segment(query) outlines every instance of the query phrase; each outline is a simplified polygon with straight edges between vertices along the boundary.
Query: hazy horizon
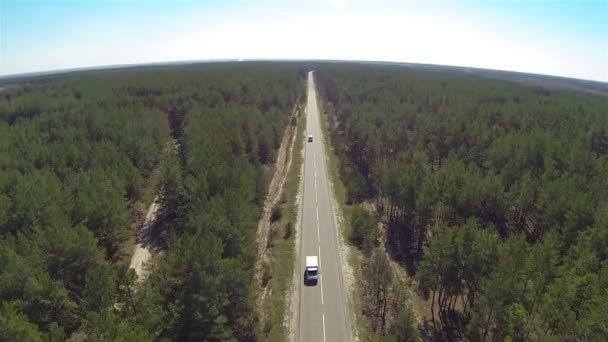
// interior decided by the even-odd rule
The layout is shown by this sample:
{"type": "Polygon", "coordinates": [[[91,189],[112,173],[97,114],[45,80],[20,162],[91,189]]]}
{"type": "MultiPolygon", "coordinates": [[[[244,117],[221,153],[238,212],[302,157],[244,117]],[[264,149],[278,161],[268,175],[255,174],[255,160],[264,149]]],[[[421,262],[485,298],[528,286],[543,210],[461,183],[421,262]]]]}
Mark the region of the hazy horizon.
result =
{"type": "Polygon", "coordinates": [[[551,77],[568,79],[577,81],[594,82],[608,85],[608,81],[601,81],[564,76],[515,71],[511,70],[482,68],[453,65],[438,64],[416,63],[396,61],[353,60],[307,59],[295,59],[218,59],[196,60],[175,60],[152,62],[87,66],[71,68],[45,70],[12,74],[0,75],[0,80],[5,80],[18,79],[22,77],[33,77],[92,71],[100,71],[155,66],[168,66],[189,65],[211,63],[263,62],[284,62],[288,63],[292,62],[335,63],[351,63],[374,64],[374,63],[390,65],[420,67],[456,68],[460,69],[464,72],[466,69],[485,70],[491,72],[500,72],[527,75],[532,75],[540,77],[551,77]]]}
{"type": "Polygon", "coordinates": [[[352,0],[316,1],[300,3],[274,1],[174,1],[108,1],[84,0],[77,3],[70,1],[5,1],[0,2],[0,76],[15,76],[20,74],[143,64],[245,59],[250,60],[333,60],[412,63],[467,67],[520,72],[608,82],[608,29],[604,19],[608,16],[608,2],[592,1],[565,2],[533,1],[524,3],[512,1],[462,1],[446,4],[440,1],[428,1],[420,4],[410,1],[381,1],[373,2],[352,0]]]}

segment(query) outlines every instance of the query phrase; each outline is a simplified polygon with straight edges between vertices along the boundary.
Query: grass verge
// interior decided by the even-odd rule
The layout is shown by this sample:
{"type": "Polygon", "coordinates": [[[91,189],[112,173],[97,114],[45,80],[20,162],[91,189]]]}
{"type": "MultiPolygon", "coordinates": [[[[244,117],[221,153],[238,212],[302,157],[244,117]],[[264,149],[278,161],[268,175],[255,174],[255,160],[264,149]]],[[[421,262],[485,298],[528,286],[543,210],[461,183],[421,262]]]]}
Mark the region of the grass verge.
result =
{"type": "Polygon", "coordinates": [[[274,341],[281,342],[286,341],[288,336],[284,322],[287,314],[287,308],[289,296],[287,295],[292,282],[295,262],[295,244],[296,224],[299,207],[296,199],[299,188],[303,160],[301,152],[303,145],[306,122],[302,107],[298,115],[296,135],[292,152],[292,161],[287,176],[281,198],[273,210],[280,212],[280,218],[271,224],[272,239],[270,251],[270,269],[265,270],[269,277],[268,284],[270,288],[270,294],[265,304],[265,309],[267,316],[264,329],[265,341],[274,341]]]}
{"type": "Polygon", "coordinates": [[[363,256],[360,250],[350,242],[351,229],[351,217],[353,206],[347,204],[347,197],[346,188],[340,177],[340,160],[334,150],[330,132],[329,123],[330,118],[325,108],[325,103],[323,98],[319,96],[319,92],[317,92],[317,100],[321,118],[320,122],[325,141],[328,171],[333,190],[336,197],[338,215],[343,215],[339,229],[344,243],[348,243],[351,247],[347,262],[350,264],[353,270],[353,293],[349,298],[351,317],[351,324],[354,329],[354,338],[358,341],[374,341],[378,338],[371,333],[371,327],[368,318],[362,314],[363,310],[363,292],[362,283],[358,280],[362,279],[362,266],[363,256]]]}

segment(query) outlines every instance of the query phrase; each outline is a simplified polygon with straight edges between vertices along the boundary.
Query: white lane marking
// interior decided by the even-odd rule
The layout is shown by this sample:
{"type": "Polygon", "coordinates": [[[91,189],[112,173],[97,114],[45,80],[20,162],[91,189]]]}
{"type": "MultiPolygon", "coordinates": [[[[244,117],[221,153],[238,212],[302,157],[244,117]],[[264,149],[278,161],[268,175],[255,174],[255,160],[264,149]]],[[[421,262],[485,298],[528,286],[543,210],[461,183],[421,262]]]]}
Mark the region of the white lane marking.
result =
{"type": "Polygon", "coordinates": [[[324,305],[324,299],[323,290],[322,281],[320,281],[321,291],[321,297],[322,305],[324,305]]]}
{"type": "Polygon", "coordinates": [[[317,232],[318,241],[320,244],[320,233],[319,224],[317,221],[317,229],[318,227],[317,232]]]}
{"type": "Polygon", "coordinates": [[[318,223],[319,220],[319,216],[318,205],[316,208],[316,217],[318,223]]]}
{"type": "Polygon", "coordinates": [[[326,339],[325,324],[324,312],[323,314],[322,312],[323,331],[323,341],[327,340],[326,339]]]}

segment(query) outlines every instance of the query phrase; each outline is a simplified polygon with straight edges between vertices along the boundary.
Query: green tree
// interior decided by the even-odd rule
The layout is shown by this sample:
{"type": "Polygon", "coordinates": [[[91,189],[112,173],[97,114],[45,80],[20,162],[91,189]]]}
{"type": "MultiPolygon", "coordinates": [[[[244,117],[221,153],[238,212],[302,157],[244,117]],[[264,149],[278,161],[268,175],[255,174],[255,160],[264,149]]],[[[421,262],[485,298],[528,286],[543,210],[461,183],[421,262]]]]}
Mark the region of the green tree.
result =
{"type": "Polygon", "coordinates": [[[375,230],[375,223],[371,215],[362,207],[356,207],[352,209],[351,220],[351,230],[352,228],[350,239],[354,244],[363,249],[367,250],[372,249],[376,235],[375,230]]]}
{"type": "Polygon", "coordinates": [[[390,310],[389,306],[391,297],[391,286],[393,283],[394,274],[388,258],[384,252],[377,248],[372,251],[370,256],[364,267],[365,287],[366,309],[372,322],[372,328],[375,333],[384,334],[387,326],[387,319],[390,310]]]}
{"type": "Polygon", "coordinates": [[[15,305],[5,302],[3,302],[0,308],[0,340],[11,341],[43,341],[42,335],[35,325],[28,321],[27,318],[16,310],[15,305]]]}
{"type": "Polygon", "coordinates": [[[414,314],[412,310],[409,306],[405,306],[402,310],[397,319],[393,324],[390,331],[390,336],[394,337],[394,341],[399,342],[410,342],[419,341],[420,338],[417,326],[417,321],[414,314]]]}

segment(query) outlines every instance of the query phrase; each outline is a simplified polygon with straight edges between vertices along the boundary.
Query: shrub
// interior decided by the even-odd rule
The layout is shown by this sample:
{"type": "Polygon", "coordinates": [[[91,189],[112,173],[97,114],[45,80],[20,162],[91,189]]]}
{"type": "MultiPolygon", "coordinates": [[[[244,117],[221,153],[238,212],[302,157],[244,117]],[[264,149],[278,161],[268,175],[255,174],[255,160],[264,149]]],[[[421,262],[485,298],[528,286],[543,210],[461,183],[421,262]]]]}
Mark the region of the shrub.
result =
{"type": "Polygon", "coordinates": [[[375,224],[374,220],[368,212],[364,208],[360,207],[354,207],[351,218],[351,226],[352,228],[350,236],[351,241],[359,248],[366,248],[371,247],[375,238],[375,224]]]}
{"type": "Polygon", "coordinates": [[[282,212],[280,207],[279,206],[275,206],[272,210],[271,218],[271,222],[276,222],[280,220],[282,216],[282,212]]]}

